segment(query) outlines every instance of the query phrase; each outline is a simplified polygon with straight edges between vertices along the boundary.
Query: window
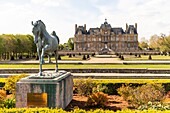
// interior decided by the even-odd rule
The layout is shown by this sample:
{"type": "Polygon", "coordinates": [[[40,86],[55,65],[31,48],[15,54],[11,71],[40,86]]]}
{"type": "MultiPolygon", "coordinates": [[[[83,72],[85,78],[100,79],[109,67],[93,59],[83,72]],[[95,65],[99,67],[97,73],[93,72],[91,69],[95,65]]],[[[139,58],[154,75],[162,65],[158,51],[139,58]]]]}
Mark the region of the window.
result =
{"type": "Polygon", "coordinates": [[[116,41],[119,41],[119,37],[116,36],[116,41]]]}
{"type": "Polygon", "coordinates": [[[88,48],[90,48],[90,44],[88,42],[88,48]]]}
{"type": "Polygon", "coordinates": [[[134,45],[135,49],[137,46],[137,44],[135,42],[134,45]]]}
{"type": "Polygon", "coordinates": [[[128,41],[130,41],[130,37],[128,37],[128,41]]]}
{"type": "Polygon", "coordinates": [[[124,43],[122,43],[122,47],[124,47],[124,43]]]}
{"type": "Polygon", "coordinates": [[[118,47],[118,43],[116,43],[116,47],[118,47]]]}
{"type": "Polygon", "coordinates": [[[99,44],[99,48],[101,48],[101,44],[99,44]]]}
{"type": "Polygon", "coordinates": [[[101,41],[101,37],[99,37],[99,41],[101,41]]]}
{"type": "Polygon", "coordinates": [[[130,43],[128,43],[128,48],[130,48],[130,43]]]}
{"type": "Polygon", "coordinates": [[[134,41],[137,41],[137,37],[135,35],[134,37],[134,41]]]}
{"type": "Polygon", "coordinates": [[[122,41],[124,41],[124,36],[122,36],[122,41]]]}
{"type": "Polygon", "coordinates": [[[111,38],[111,41],[115,41],[115,37],[113,35],[111,38]]]}

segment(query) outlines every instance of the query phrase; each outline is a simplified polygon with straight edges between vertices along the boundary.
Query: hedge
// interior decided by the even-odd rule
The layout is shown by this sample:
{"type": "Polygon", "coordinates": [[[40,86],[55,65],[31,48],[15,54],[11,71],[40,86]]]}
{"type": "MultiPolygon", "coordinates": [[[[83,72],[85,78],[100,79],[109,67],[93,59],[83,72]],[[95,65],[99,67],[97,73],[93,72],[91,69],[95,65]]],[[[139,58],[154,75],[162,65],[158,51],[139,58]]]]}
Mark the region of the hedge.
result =
{"type": "MultiPolygon", "coordinates": [[[[133,86],[137,87],[148,83],[153,84],[162,84],[165,89],[166,92],[170,91],[170,80],[168,79],[151,79],[153,80],[149,79],[111,79],[105,80],[107,79],[99,79],[101,80],[94,79],[96,80],[90,79],[93,81],[94,85],[95,86],[99,85],[106,86],[107,88],[107,90],[103,91],[105,93],[111,95],[116,95],[118,94],[117,89],[121,87],[122,85],[129,84],[132,86],[133,86]]],[[[76,81],[81,79],[74,79],[74,84],[75,82],[76,81]]]]}
{"type": "Polygon", "coordinates": [[[166,110],[165,111],[157,110],[146,110],[142,111],[136,110],[126,110],[118,111],[120,110],[113,112],[115,111],[109,110],[105,110],[99,109],[87,111],[80,109],[76,109],[73,111],[67,111],[60,109],[56,109],[40,108],[20,108],[6,109],[2,109],[1,107],[0,112],[1,113],[170,113],[170,111],[166,110]]]}

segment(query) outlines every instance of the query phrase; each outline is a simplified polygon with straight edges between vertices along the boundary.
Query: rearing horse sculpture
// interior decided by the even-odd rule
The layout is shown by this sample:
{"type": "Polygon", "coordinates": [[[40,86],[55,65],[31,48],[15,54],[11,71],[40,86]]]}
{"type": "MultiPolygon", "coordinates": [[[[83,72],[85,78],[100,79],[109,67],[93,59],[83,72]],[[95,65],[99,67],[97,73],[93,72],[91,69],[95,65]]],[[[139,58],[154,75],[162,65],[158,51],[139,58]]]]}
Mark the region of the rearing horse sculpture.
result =
{"type": "Polygon", "coordinates": [[[49,57],[49,62],[51,61],[50,56],[51,55],[54,53],[55,54],[56,66],[55,72],[58,72],[58,61],[57,63],[58,57],[58,53],[59,39],[54,30],[51,36],[46,30],[46,27],[44,23],[40,20],[39,20],[34,23],[32,21],[32,25],[34,26],[32,30],[34,37],[34,43],[35,43],[37,47],[37,51],[39,58],[40,67],[39,71],[39,75],[41,76],[43,75],[42,72],[42,65],[44,62],[44,54],[47,54],[49,57]]]}

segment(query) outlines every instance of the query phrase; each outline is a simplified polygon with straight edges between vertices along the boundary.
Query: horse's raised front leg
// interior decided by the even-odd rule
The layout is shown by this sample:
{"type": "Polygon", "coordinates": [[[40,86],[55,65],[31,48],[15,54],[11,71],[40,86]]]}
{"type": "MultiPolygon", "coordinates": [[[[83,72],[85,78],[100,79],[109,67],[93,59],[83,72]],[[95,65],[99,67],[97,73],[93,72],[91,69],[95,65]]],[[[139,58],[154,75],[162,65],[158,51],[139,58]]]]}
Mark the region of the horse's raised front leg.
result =
{"type": "Polygon", "coordinates": [[[42,64],[46,63],[44,61],[44,57],[45,49],[43,47],[41,55],[41,62],[40,60],[41,64],[42,64]]]}

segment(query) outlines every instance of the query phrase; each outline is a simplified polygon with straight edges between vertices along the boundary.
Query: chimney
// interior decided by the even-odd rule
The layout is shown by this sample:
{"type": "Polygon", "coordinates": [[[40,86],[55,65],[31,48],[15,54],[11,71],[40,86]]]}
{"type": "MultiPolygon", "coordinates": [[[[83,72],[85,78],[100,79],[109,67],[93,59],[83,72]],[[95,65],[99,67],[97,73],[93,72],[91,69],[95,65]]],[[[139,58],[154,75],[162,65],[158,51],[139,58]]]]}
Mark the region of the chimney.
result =
{"type": "Polygon", "coordinates": [[[77,30],[77,24],[75,24],[75,34],[77,30]]]}
{"type": "Polygon", "coordinates": [[[86,24],[84,24],[84,33],[86,30],[86,24]]]}
{"type": "Polygon", "coordinates": [[[128,24],[126,22],[126,33],[128,30],[128,24]]]}
{"type": "Polygon", "coordinates": [[[135,28],[137,33],[137,23],[135,23],[135,28]]]}

